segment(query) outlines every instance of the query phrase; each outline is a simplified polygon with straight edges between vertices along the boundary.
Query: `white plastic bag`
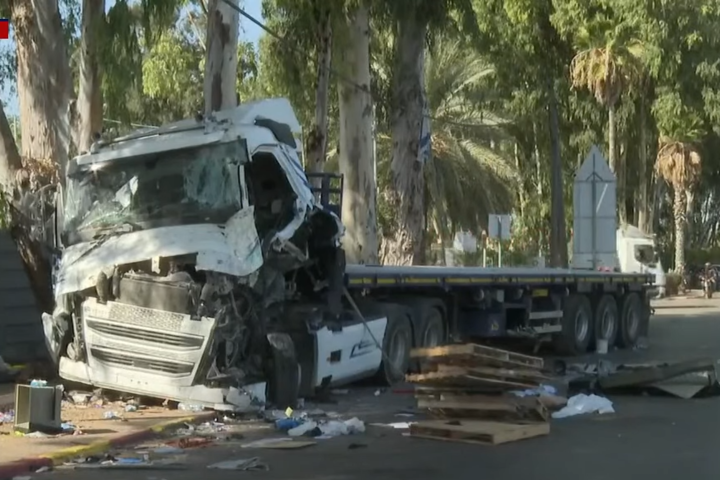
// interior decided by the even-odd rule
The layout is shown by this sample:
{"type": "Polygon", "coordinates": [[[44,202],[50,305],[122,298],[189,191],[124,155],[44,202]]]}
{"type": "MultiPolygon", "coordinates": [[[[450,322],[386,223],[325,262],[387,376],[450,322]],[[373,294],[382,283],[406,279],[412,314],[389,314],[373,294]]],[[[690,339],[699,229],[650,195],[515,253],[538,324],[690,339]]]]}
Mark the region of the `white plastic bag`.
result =
{"type": "Polygon", "coordinates": [[[567,405],[557,412],[552,413],[552,418],[559,419],[583,414],[594,413],[604,414],[609,413],[615,413],[612,402],[609,399],[592,394],[591,395],[579,394],[568,399],[567,405]]]}

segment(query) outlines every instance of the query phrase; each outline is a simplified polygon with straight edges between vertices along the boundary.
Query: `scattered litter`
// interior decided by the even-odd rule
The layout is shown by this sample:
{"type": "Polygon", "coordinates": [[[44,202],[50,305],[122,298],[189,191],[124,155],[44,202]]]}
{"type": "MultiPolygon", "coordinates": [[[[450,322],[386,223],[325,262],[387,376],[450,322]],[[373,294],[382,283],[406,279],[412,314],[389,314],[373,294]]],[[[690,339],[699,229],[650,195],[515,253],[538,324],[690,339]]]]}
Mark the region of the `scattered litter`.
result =
{"type": "Polygon", "coordinates": [[[93,393],[89,392],[76,391],[68,392],[67,396],[73,404],[78,405],[87,405],[92,401],[93,397],[93,393]]]}
{"type": "Polygon", "coordinates": [[[230,460],[208,465],[207,468],[212,469],[235,470],[246,471],[268,471],[269,469],[268,465],[260,462],[259,456],[247,459],[230,460]]]}
{"type": "Polygon", "coordinates": [[[331,438],[343,435],[349,435],[366,432],[364,422],[356,418],[343,421],[337,420],[330,420],[323,422],[317,422],[310,420],[304,422],[294,428],[288,430],[288,435],[291,437],[308,436],[318,438],[331,438]]]}
{"type": "Polygon", "coordinates": [[[380,423],[376,423],[370,425],[375,426],[386,427],[396,429],[409,429],[411,425],[415,423],[416,422],[396,422],[392,423],[388,423],[386,424],[380,423]]]}
{"type": "Polygon", "coordinates": [[[511,393],[519,397],[526,397],[548,395],[558,395],[557,390],[554,386],[548,385],[543,384],[536,388],[517,391],[512,391],[511,393]]]}
{"type": "Polygon", "coordinates": [[[318,427],[317,423],[313,421],[308,421],[295,427],[288,430],[288,435],[292,437],[297,437],[302,436],[312,431],[318,427]]]}
{"type": "Polygon", "coordinates": [[[204,410],[204,406],[195,404],[191,404],[179,403],[177,407],[179,411],[180,410],[186,411],[199,412],[204,410]]]}
{"type": "Polygon", "coordinates": [[[277,438],[269,438],[261,439],[256,441],[250,442],[241,446],[241,448],[264,448],[268,445],[273,445],[281,443],[289,442],[293,442],[293,438],[283,437],[277,438]]]}
{"type": "Polygon", "coordinates": [[[10,410],[6,412],[0,412],[0,425],[5,423],[9,424],[13,423],[15,418],[15,414],[14,410],[10,410]]]}
{"type": "Polygon", "coordinates": [[[278,430],[284,431],[288,431],[295,428],[299,426],[303,423],[303,420],[294,418],[284,418],[276,420],[275,425],[278,430]]]}
{"type": "Polygon", "coordinates": [[[381,390],[377,390],[374,392],[374,396],[376,396],[376,397],[381,395],[382,391],[381,393],[381,390]]]}
{"type": "Polygon", "coordinates": [[[123,418],[116,412],[112,411],[108,411],[104,413],[103,418],[107,420],[119,420],[123,418]]]}
{"type": "Polygon", "coordinates": [[[61,428],[64,433],[70,433],[74,432],[78,430],[76,426],[73,424],[68,422],[65,422],[61,423],[61,428]]]}
{"type": "Polygon", "coordinates": [[[552,417],[557,419],[591,413],[605,414],[615,412],[612,402],[608,399],[594,394],[589,395],[583,394],[578,394],[568,399],[567,405],[557,412],[552,413],[552,417]]]}
{"type": "Polygon", "coordinates": [[[153,449],[152,452],[156,454],[162,455],[173,454],[180,454],[184,452],[182,448],[166,445],[165,446],[161,446],[153,449]]]}
{"type": "Polygon", "coordinates": [[[125,411],[128,412],[135,412],[138,410],[138,406],[133,404],[127,404],[125,407],[125,411]]]}
{"type": "MultiPolygon", "coordinates": [[[[177,440],[177,447],[183,449],[195,448],[202,447],[206,447],[212,443],[212,439],[205,437],[184,437],[177,440]]],[[[168,445],[175,446],[170,444],[168,445]]]]}
{"type": "Polygon", "coordinates": [[[31,380],[30,385],[32,387],[45,387],[47,386],[47,382],[46,380],[42,380],[34,379],[35,380],[31,380]]]}

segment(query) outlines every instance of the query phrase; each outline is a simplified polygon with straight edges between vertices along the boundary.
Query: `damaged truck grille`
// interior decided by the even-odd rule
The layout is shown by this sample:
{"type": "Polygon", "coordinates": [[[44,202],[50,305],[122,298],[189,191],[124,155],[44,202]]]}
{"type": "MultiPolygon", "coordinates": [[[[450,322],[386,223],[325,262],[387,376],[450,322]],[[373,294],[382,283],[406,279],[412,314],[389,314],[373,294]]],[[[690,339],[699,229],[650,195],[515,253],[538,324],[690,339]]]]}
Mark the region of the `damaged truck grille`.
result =
{"type": "Polygon", "coordinates": [[[117,336],[128,339],[134,339],[143,342],[155,343],[174,347],[197,348],[201,348],[204,341],[203,337],[181,335],[165,331],[156,331],[144,329],[140,329],[130,326],[107,323],[103,323],[92,320],[88,320],[85,327],[100,334],[112,336],[117,336]]]}
{"type": "Polygon", "coordinates": [[[119,353],[114,353],[92,348],[90,352],[93,357],[102,362],[135,369],[152,371],[175,375],[186,375],[192,373],[193,365],[154,359],[139,358],[119,353]]]}
{"type": "Polygon", "coordinates": [[[101,304],[91,297],[84,302],[82,322],[89,364],[126,375],[130,372],[141,381],[170,383],[179,386],[191,386],[208,348],[215,324],[214,319],[193,320],[189,315],[163,311],[145,307],[111,302],[101,304]]]}

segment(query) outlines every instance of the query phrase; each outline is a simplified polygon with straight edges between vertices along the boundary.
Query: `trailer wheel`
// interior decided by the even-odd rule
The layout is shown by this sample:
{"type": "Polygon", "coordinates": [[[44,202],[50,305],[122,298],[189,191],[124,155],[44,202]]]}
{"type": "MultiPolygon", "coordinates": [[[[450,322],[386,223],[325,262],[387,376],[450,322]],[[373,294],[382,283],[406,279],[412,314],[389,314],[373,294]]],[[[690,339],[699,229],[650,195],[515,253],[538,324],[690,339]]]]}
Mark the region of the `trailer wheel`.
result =
{"type": "Polygon", "coordinates": [[[587,296],[578,294],[571,294],[567,299],[563,308],[562,331],[553,336],[553,346],[557,353],[564,355],[579,355],[583,354],[587,351],[593,332],[593,314],[590,301],[587,296]]]}
{"type": "Polygon", "coordinates": [[[603,295],[600,299],[595,308],[594,323],[595,328],[594,335],[595,342],[599,339],[607,339],[607,346],[614,346],[618,334],[619,324],[619,316],[617,303],[615,297],[608,295],[603,295]]]}
{"type": "Polygon", "coordinates": [[[631,293],[622,299],[622,305],[620,319],[619,330],[616,343],[621,348],[631,348],[636,345],[641,334],[641,328],[643,313],[643,306],[639,296],[635,293],[631,293]]]}
{"type": "Polygon", "coordinates": [[[441,312],[435,308],[427,309],[427,314],[422,320],[419,340],[420,338],[420,347],[425,348],[439,346],[446,343],[446,330],[441,312]]]}
{"type": "Polygon", "coordinates": [[[290,336],[284,333],[272,333],[267,335],[269,346],[268,371],[268,400],[279,408],[296,408],[299,395],[300,383],[300,367],[296,355],[294,344],[290,336]]]}
{"type": "Polygon", "coordinates": [[[383,358],[378,371],[378,376],[385,384],[392,385],[403,381],[408,370],[410,361],[410,351],[412,347],[412,331],[409,320],[403,308],[388,310],[388,321],[382,347],[383,351],[383,358]]]}

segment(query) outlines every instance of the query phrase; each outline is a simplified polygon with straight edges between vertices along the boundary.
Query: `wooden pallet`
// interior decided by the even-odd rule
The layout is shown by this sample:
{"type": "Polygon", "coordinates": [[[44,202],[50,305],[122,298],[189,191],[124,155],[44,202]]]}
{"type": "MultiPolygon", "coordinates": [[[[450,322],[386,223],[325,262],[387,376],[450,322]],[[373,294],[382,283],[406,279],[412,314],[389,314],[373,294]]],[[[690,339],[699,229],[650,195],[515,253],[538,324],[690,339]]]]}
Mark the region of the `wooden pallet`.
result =
{"type": "Polygon", "coordinates": [[[425,409],[433,416],[437,418],[493,419],[498,420],[524,420],[549,421],[549,414],[547,408],[535,397],[521,398],[505,396],[471,395],[467,396],[446,396],[439,398],[418,398],[417,403],[418,408],[425,409]]]}
{"type": "Polygon", "coordinates": [[[489,395],[484,391],[472,389],[449,387],[443,387],[425,386],[417,385],[415,388],[415,397],[419,403],[422,400],[428,400],[452,402],[483,403],[487,404],[491,402],[502,403],[510,403],[518,405],[524,408],[533,408],[538,403],[542,405],[547,409],[556,409],[566,404],[567,400],[565,397],[550,395],[519,397],[511,394],[489,395]]]}
{"type": "Polygon", "coordinates": [[[410,425],[410,436],[420,438],[490,445],[496,445],[550,434],[550,424],[545,422],[541,423],[514,424],[471,420],[449,422],[440,420],[422,421],[410,425]]]}
{"type": "Polygon", "coordinates": [[[524,383],[539,385],[552,379],[545,375],[541,371],[529,368],[515,369],[487,366],[464,366],[441,363],[435,363],[429,365],[422,373],[439,372],[457,372],[464,368],[471,375],[510,381],[518,381],[524,383]]]}
{"type": "Polygon", "coordinates": [[[483,373],[471,368],[442,366],[444,367],[438,371],[418,374],[410,374],[406,375],[406,381],[417,384],[428,385],[443,385],[456,387],[475,388],[479,390],[492,391],[518,390],[535,388],[539,386],[539,382],[534,382],[523,380],[500,379],[483,376],[483,373]]]}
{"type": "Polygon", "coordinates": [[[435,363],[468,365],[492,365],[502,367],[520,367],[542,369],[544,365],[542,358],[520,354],[500,349],[474,344],[464,344],[425,348],[419,348],[411,350],[411,357],[430,363],[435,363]]]}

